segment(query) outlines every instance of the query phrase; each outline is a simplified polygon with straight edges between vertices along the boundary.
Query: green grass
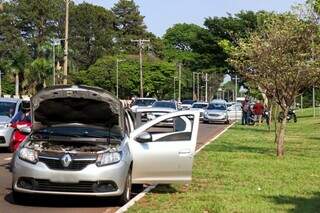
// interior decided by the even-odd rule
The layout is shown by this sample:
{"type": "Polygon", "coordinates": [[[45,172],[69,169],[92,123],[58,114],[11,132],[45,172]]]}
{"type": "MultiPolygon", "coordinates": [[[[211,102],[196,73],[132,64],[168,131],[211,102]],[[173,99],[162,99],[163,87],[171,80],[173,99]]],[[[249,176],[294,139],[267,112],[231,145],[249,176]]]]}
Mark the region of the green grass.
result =
{"type": "Polygon", "coordinates": [[[128,211],[131,212],[247,212],[320,212],[320,118],[315,119],[311,117],[311,110],[305,110],[299,113],[298,123],[289,123],[286,140],[284,159],[278,159],[275,155],[274,132],[268,132],[266,126],[256,127],[245,127],[238,125],[232,128],[216,141],[208,146],[195,157],[193,172],[193,181],[189,186],[183,185],[159,186],[128,211]]]}

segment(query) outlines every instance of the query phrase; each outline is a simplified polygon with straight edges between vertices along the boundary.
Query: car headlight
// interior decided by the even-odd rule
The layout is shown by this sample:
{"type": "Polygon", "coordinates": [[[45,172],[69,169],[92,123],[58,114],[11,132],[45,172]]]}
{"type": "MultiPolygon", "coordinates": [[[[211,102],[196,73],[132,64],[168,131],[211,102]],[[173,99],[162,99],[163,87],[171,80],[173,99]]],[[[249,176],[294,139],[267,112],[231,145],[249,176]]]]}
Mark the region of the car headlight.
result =
{"type": "Polygon", "coordinates": [[[104,166],[117,163],[121,160],[121,152],[105,152],[107,153],[103,153],[99,155],[98,154],[97,162],[97,166],[104,166]]]}
{"type": "Polygon", "coordinates": [[[27,148],[24,148],[20,149],[19,153],[19,157],[20,159],[34,164],[38,162],[38,155],[37,151],[36,151],[32,149],[27,148]]]}
{"type": "Polygon", "coordinates": [[[11,126],[11,124],[9,123],[2,123],[4,124],[0,124],[0,128],[7,128],[11,126]]]}
{"type": "Polygon", "coordinates": [[[208,112],[206,112],[208,111],[204,112],[204,114],[207,118],[208,115],[208,112]]]}

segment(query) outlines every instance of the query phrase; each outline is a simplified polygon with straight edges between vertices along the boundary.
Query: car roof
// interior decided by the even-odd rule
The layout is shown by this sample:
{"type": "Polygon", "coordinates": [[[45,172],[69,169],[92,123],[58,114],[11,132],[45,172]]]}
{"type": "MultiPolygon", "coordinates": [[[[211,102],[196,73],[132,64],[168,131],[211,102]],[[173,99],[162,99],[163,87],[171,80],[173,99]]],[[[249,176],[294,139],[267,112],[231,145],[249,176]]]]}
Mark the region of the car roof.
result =
{"type": "Polygon", "coordinates": [[[137,98],[134,100],[158,100],[155,98],[137,98]]]}
{"type": "Polygon", "coordinates": [[[210,104],[207,102],[195,102],[192,104],[210,104]]]}
{"type": "Polygon", "coordinates": [[[223,100],[215,99],[217,100],[212,100],[211,103],[221,103],[225,104],[228,103],[224,100],[223,100]]]}
{"type": "Polygon", "coordinates": [[[0,98],[0,102],[7,102],[16,103],[22,100],[19,99],[13,98],[0,98]]]}

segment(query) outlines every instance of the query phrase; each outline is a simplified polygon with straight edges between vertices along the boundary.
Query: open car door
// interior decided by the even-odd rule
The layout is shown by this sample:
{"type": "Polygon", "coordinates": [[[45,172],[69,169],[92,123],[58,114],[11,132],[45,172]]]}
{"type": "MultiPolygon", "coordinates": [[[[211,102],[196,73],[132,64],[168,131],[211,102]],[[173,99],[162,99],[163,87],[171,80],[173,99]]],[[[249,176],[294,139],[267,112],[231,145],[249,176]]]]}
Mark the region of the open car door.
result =
{"type": "Polygon", "coordinates": [[[199,122],[199,112],[185,111],[176,111],[178,112],[169,113],[161,116],[144,124],[130,134],[130,141],[129,145],[133,157],[132,180],[133,183],[186,183],[191,182],[193,158],[197,141],[199,122]]]}

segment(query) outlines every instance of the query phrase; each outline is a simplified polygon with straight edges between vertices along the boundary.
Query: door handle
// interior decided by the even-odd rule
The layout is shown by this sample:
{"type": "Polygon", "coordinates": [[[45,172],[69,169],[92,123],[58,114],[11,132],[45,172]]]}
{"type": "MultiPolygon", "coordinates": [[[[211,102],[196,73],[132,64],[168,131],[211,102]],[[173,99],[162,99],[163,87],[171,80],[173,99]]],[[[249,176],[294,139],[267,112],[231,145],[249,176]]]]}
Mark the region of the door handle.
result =
{"type": "Polygon", "coordinates": [[[179,156],[183,157],[187,157],[191,156],[191,151],[189,150],[182,150],[178,152],[179,156]]]}

